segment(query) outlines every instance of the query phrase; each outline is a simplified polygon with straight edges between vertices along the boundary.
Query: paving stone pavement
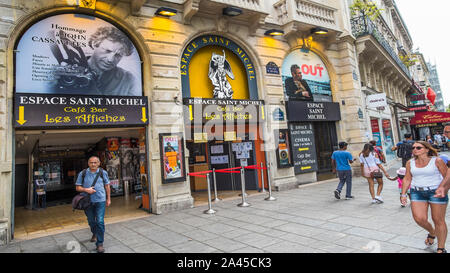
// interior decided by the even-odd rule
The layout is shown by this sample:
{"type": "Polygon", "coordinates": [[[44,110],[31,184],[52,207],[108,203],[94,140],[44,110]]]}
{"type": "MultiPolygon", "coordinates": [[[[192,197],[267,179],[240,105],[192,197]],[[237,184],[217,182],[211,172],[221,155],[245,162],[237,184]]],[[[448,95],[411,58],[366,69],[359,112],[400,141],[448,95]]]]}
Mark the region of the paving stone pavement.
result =
{"type": "MultiPolygon", "coordinates": [[[[228,200],[213,204],[213,208],[217,211],[215,215],[203,214],[208,206],[203,206],[160,215],[153,215],[135,220],[107,225],[104,245],[107,253],[280,253],[365,253],[369,252],[394,253],[429,253],[435,251],[436,247],[426,248],[424,242],[427,232],[416,225],[412,218],[409,205],[405,208],[400,207],[397,182],[385,179],[382,195],[386,203],[381,204],[371,204],[367,181],[360,177],[353,178],[353,200],[336,200],[333,193],[338,183],[336,179],[302,186],[297,189],[273,193],[277,201],[264,201],[265,194],[250,195],[247,200],[252,206],[244,208],[236,206],[241,200],[228,200]]],[[[0,247],[0,253],[69,253],[74,252],[91,253],[95,252],[95,244],[89,242],[91,235],[88,229],[76,231],[19,242],[13,242],[7,246],[0,247]]],[[[397,161],[388,171],[393,177],[401,162],[397,161]]],[[[447,210],[446,219],[450,223],[450,210],[447,210]]]]}

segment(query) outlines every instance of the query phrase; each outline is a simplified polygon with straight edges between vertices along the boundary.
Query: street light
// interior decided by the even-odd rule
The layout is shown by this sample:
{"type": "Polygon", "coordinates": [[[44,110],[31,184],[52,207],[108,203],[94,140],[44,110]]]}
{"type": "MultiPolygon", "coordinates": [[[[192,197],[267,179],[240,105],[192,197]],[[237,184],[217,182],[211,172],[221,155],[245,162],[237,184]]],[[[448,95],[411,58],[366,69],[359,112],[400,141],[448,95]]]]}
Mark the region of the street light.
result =
{"type": "Polygon", "coordinates": [[[280,36],[284,35],[284,31],[282,30],[274,29],[270,29],[271,30],[267,30],[265,33],[266,36],[280,36]]]}
{"type": "Polygon", "coordinates": [[[177,14],[177,10],[170,8],[164,7],[159,7],[155,13],[156,15],[160,15],[166,17],[171,17],[177,14]]]}
{"type": "Polygon", "coordinates": [[[234,7],[227,7],[223,9],[223,15],[232,16],[237,16],[241,14],[242,14],[243,11],[241,9],[234,7]]]}
{"type": "Polygon", "coordinates": [[[313,28],[311,31],[311,34],[319,34],[324,35],[328,33],[328,30],[324,28],[319,27],[315,27],[317,28],[313,28]]]}

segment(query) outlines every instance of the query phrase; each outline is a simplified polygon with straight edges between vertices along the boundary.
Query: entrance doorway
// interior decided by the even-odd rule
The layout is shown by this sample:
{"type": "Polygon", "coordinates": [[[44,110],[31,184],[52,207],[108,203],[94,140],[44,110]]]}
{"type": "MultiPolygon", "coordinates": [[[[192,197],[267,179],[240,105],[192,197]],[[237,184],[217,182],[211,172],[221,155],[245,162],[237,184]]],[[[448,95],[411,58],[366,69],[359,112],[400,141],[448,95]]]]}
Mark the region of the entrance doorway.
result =
{"type": "Polygon", "coordinates": [[[338,142],[335,122],[317,122],[313,124],[314,128],[317,158],[318,167],[317,178],[318,181],[322,181],[336,177],[332,172],[331,158],[333,151],[337,150],[338,146],[338,142]]]}
{"type": "MultiPolygon", "coordinates": [[[[215,174],[211,174],[211,191],[214,192],[214,176],[217,188],[219,199],[238,196],[242,191],[242,187],[240,167],[244,167],[257,165],[259,167],[261,162],[265,165],[265,155],[261,148],[262,142],[259,137],[255,138],[254,136],[258,136],[258,126],[247,126],[245,134],[235,140],[229,141],[219,140],[215,139],[200,143],[190,140],[186,145],[190,155],[189,160],[189,172],[193,173],[211,170],[219,170],[215,174]],[[229,172],[219,172],[230,168],[229,172]]],[[[264,181],[267,181],[267,173],[257,169],[244,169],[245,183],[245,189],[247,194],[257,193],[262,190],[262,187],[267,188],[267,182],[262,185],[261,175],[264,175],[264,181]]],[[[203,177],[190,176],[191,190],[195,203],[199,200],[203,201],[207,201],[207,179],[203,177]]]]}
{"type": "Polygon", "coordinates": [[[147,180],[147,162],[145,128],[123,128],[121,129],[103,129],[36,131],[16,131],[16,169],[22,169],[29,170],[28,175],[15,175],[15,196],[22,197],[15,202],[14,220],[14,238],[28,238],[87,227],[86,217],[82,211],[72,211],[71,200],[77,193],[75,189],[75,183],[80,172],[87,167],[87,159],[94,154],[100,158],[102,168],[107,171],[110,181],[112,204],[106,211],[105,218],[106,223],[142,216],[149,216],[146,211],[150,211],[149,186],[147,180]]]}

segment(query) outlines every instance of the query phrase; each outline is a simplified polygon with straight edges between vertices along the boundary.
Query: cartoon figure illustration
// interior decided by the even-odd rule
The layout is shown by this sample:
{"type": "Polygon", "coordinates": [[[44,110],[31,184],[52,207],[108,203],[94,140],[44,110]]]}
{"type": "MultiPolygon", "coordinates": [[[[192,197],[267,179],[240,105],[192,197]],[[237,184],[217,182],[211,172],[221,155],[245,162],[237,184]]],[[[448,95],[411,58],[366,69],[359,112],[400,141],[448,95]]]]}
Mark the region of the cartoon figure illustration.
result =
{"type": "Polygon", "coordinates": [[[234,75],[231,69],[230,63],[226,60],[225,51],[223,51],[223,56],[218,54],[212,53],[212,57],[210,61],[208,76],[212,82],[214,87],[213,94],[214,98],[225,99],[232,99],[233,91],[231,86],[226,76],[227,74],[234,81],[234,75]]]}

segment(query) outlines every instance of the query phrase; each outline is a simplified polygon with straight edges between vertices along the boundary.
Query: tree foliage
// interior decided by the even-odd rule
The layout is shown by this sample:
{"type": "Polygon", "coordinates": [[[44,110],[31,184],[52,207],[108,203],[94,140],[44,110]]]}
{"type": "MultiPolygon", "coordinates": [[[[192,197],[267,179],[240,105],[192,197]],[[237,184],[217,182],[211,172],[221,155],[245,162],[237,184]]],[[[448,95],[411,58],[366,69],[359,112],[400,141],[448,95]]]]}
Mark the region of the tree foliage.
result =
{"type": "Polygon", "coordinates": [[[379,9],[375,3],[371,1],[363,0],[355,0],[351,6],[350,5],[350,9],[352,16],[367,16],[371,19],[374,20],[378,18],[381,14],[382,9],[379,9]]]}

